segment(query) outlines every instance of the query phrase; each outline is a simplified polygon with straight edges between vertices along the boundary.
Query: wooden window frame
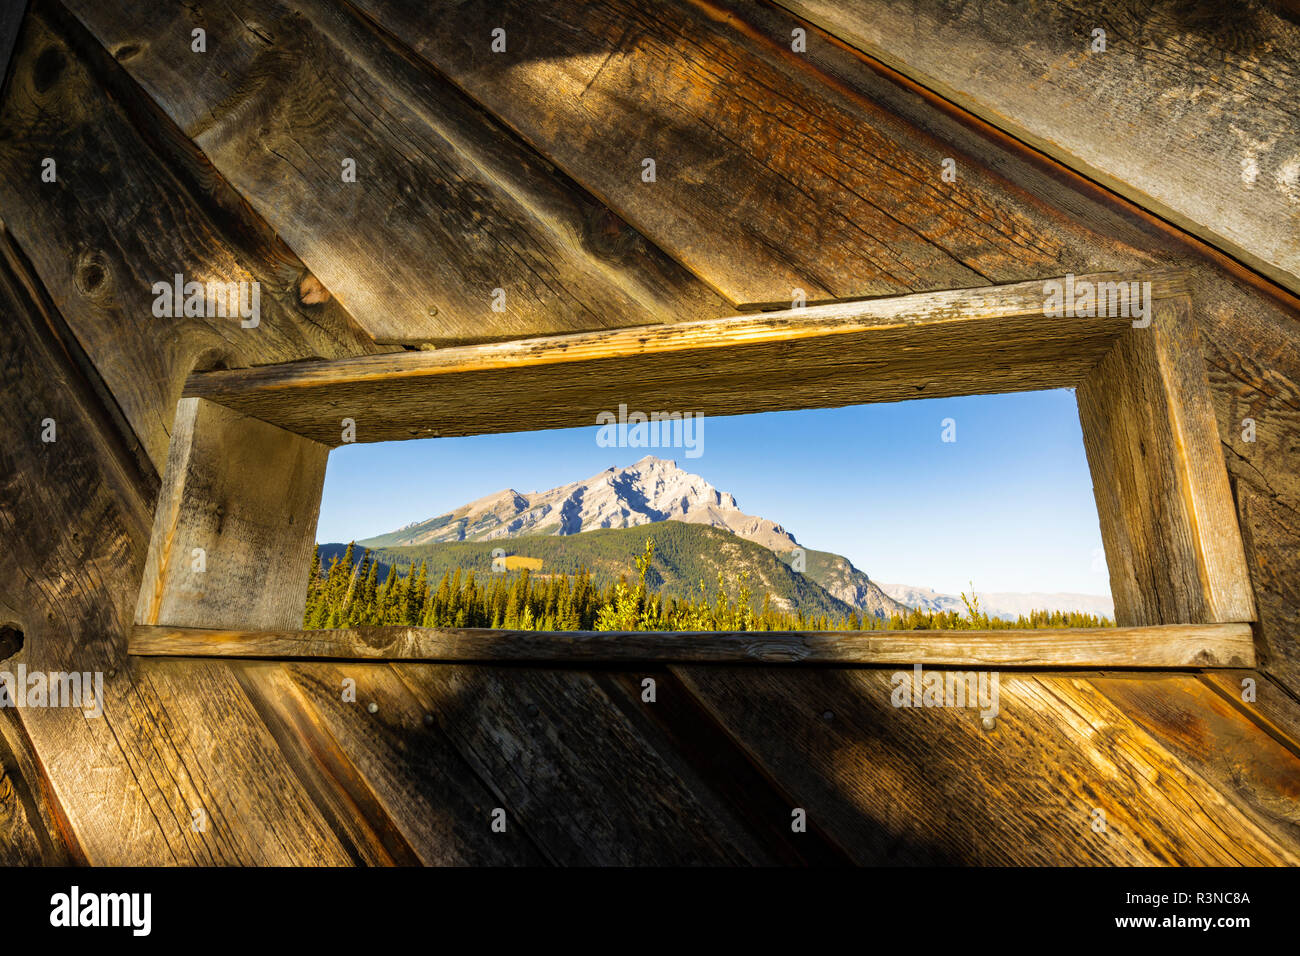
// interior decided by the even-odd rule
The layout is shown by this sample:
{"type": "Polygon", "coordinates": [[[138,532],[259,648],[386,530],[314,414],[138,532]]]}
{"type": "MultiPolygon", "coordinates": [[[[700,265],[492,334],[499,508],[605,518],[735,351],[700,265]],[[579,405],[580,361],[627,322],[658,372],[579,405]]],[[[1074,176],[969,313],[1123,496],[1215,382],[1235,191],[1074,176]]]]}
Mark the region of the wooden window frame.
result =
{"type": "Polygon", "coordinates": [[[792,661],[934,666],[1170,668],[1253,667],[1255,605],[1185,280],[1181,275],[1103,274],[1069,278],[1074,282],[1149,283],[1150,324],[1119,315],[1050,317],[1044,281],[865,300],[701,321],[193,374],[179,402],[129,648],[133,654],[238,657],[488,661],[792,661]],[[327,457],[342,441],[344,419],[354,420],[356,442],[481,434],[590,425],[598,412],[619,406],[733,414],[1062,387],[1075,388],[1116,608],[1116,628],[965,631],[752,632],[544,632],[396,627],[311,631],[300,628],[327,457]]]}

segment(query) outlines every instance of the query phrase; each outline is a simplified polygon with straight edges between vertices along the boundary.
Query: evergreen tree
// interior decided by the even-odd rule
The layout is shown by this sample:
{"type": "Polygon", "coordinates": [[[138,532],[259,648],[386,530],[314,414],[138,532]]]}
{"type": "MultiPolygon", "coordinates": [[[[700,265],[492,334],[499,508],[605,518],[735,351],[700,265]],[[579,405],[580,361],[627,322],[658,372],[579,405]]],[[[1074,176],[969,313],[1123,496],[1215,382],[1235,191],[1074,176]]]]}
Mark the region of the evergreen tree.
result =
{"type": "Polygon", "coordinates": [[[499,627],[551,630],[657,630],[690,631],[727,630],[943,630],[1114,626],[1110,620],[1076,612],[1034,610],[1013,622],[990,617],[980,606],[976,594],[964,595],[966,614],[912,610],[885,618],[851,612],[836,617],[798,607],[789,613],[775,609],[771,594],[765,594],[756,613],[747,572],[738,576],[734,599],[721,573],[711,598],[703,581],[694,597],[669,596],[651,588],[651,580],[662,580],[652,568],[656,542],[651,538],[635,561],[637,576],[633,584],[625,576],[600,588],[584,566],[570,574],[533,575],[528,568],[516,574],[492,574],[482,586],[472,570],[445,570],[435,590],[429,587],[427,562],[406,565],[404,573],[391,563],[382,587],[377,583],[378,559],[367,550],[355,566],[352,544],[323,571],[319,547],[313,554],[302,625],[309,629],[366,625],[422,625],[428,627],[499,627]]]}

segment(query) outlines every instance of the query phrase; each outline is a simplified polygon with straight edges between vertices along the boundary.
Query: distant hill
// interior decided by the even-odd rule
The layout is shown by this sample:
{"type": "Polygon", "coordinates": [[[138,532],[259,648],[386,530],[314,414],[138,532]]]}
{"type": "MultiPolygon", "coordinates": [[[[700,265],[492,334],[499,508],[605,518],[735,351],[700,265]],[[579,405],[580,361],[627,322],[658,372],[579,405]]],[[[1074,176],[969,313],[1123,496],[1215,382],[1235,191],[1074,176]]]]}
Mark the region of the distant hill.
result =
{"type": "MultiPolygon", "coordinates": [[[[584,564],[600,583],[631,573],[647,537],[656,539],[655,586],[677,596],[696,593],[702,577],[711,593],[720,569],[733,584],[747,570],[757,604],[769,592],[777,609],[841,615],[849,609],[883,618],[918,607],[923,610],[967,612],[961,598],[928,588],[876,582],[841,555],[804,548],[804,571],[791,569],[800,543],[774,520],[741,512],[735,497],[669,460],[648,456],[628,467],[609,469],[580,481],[539,492],[499,491],[447,512],[356,543],[376,551],[382,577],[390,563],[404,567],[413,560],[426,559],[435,582],[444,570],[458,566],[490,573],[492,548],[504,547],[511,556],[542,558],[542,573],[574,573],[584,564]]],[[[1113,617],[1113,604],[1107,595],[1008,593],[980,593],[981,605],[990,615],[1013,619],[1032,610],[1073,610],[1113,617]]],[[[323,545],[322,562],[343,551],[343,545],[323,545]]]]}
{"type": "MultiPolygon", "coordinates": [[[[985,592],[976,590],[981,608],[992,617],[1012,619],[1035,610],[1048,610],[1075,611],[1114,619],[1114,606],[1111,596],[1083,594],[1067,592],[1048,593],[1044,592],[985,592]]],[[[929,588],[879,582],[879,586],[883,592],[901,603],[924,610],[966,612],[966,607],[959,595],[942,594],[929,588]]]]}
{"type": "MultiPolygon", "coordinates": [[[[829,593],[809,576],[792,571],[788,564],[767,548],[716,527],[666,520],[653,526],[596,530],[576,535],[533,535],[490,541],[436,542],[412,546],[371,548],[382,579],[391,565],[403,570],[413,563],[427,560],[431,585],[445,572],[457,567],[483,575],[491,574],[493,548],[502,547],[508,555],[542,559],[542,566],[532,574],[573,574],[585,567],[599,584],[637,575],[633,560],[640,554],[647,538],[655,539],[655,556],[646,582],[653,588],[676,597],[698,596],[701,579],[712,598],[720,571],[734,598],[741,574],[747,572],[756,608],[760,608],[763,595],[770,595],[774,609],[785,611],[803,610],[808,615],[825,614],[840,618],[856,608],[829,593]]],[[[345,544],[321,545],[323,565],[344,552],[345,544]]],[[[361,549],[359,544],[354,553],[359,560],[361,549]]]]}
{"type": "Polygon", "coordinates": [[[834,553],[805,549],[805,575],[833,596],[855,608],[861,613],[867,613],[885,619],[892,614],[907,614],[910,608],[887,594],[863,572],[856,568],[847,558],[834,553]]]}

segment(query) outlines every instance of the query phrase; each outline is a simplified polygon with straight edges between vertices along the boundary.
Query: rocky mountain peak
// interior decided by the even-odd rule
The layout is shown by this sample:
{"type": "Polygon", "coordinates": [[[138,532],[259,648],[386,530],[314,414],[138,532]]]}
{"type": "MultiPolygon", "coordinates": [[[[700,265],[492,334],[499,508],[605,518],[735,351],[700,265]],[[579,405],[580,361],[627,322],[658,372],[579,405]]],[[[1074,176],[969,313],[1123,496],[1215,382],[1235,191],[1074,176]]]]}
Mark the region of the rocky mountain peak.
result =
{"type": "Polygon", "coordinates": [[[701,476],[681,469],[674,460],[648,455],[628,466],[609,468],[590,478],[541,492],[521,493],[509,488],[473,501],[454,510],[360,543],[370,546],[401,546],[443,541],[488,540],[531,534],[573,534],[596,528],[625,528],[669,519],[721,528],[776,551],[788,551],[798,545],[795,538],[773,521],[741,512],[734,496],[716,488],[701,476]]]}

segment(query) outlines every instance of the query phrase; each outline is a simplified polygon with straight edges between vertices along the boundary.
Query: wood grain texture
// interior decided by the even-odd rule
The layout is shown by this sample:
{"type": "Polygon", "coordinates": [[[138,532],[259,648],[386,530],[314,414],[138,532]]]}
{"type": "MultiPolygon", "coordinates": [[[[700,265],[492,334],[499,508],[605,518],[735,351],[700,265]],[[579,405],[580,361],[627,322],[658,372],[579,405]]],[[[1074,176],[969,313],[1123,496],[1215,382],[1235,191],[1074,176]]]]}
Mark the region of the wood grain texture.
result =
{"type": "Polygon", "coordinates": [[[1200,675],[1202,683],[1243,712],[1277,742],[1295,754],[1300,755],[1300,701],[1290,695],[1285,687],[1274,678],[1256,671],[1241,671],[1223,670],[1206,672],[1200,675]]]}
{"type": "Polygon", "coordinates": [[[353,862],[359,865],[415,865],[421,861],[393,818],[382,805],[351,758],[327,728],[320,715],[290,678],[287,669],[273,664],[250,662],[234,670],[236,679],[279,746],[287,764],[310,795],[353,862]]]}
{"type": "Polygon", "coordinates": [[[52,2],[37,0],[29,14],[15,59],[10,91],[0,109],[0,214],[109,391],[108,407],[118,406],[143,449],[143,467],[160,474],[166,458],[170,426],[184,377],[195,368],[236,367],[308,357],[335,357],[378,350],[334,299],[303,303],[302,286],[317,280],[214,171],[207,159],[136,90],[118,65],[52,2]],[[176,272],[198,281],[259,281],[261,313],[257,328],[242,328],[240,318],[155,317],[153,283],[171,280],[176,272]],[[40,182],[43,158],[56,159],[57,182],[40,182]]]}
{"type": "Polygon", "coordinates": [[[285,667],[286,688],[309,704],[321,727],[352,763],[413,854],[422,865],[540,865],[546,859],[516,818],[503,834],[492,831],[492,810],[503,803],[459,752],[437,723],[426,716],[431,712],[415,698],[390,667],[379,664],[316,664],[285,667]],[[355,681],[355,700],[344,700],[344,680],[355,681]]]}
{"type": "Polygon", "coordinates": [[[71,0],[67,5],[108,50],[130,50],[122,65],[378,341],[399,343],[498,339],[560,330],[643,324],[681,315],[718,315],[727,309],[722,300],[579,188],[552,169],[438,75],[414,65],[405,53],[377,36],[342,3],[236,2],[219,7],[151,9],[132,3],[71,0]],[[190,52],[190,31],[205,27],[212,46],[206,55],[190,52]],[[355,161],[355,183],[343,180],[343,160],[355,161]],[[499,309],[494,301],[497,288],[505,292],[499,309]]]}
{"type": "MultiPolygon", "coordinates": [[[[236,679],[237,664],[199,670],[178,661],[152,661],[129,669],[140,712],[132,731],[148,746],[131,756],[130,765],[136,779],[170,771],[149,801],[155,825],[169,840],[178,862],[202,865],[316,866],[348,864],[348,854],[287,762],[275,740],[236,679]]],[[[59,753],[59,773],[64,781],[77,780],[70,754],[59,753]]],[[[139,848],[125,844],[116,849],[117,860],[139,859],[139,848]]],[[[114,692],[105,684],[106,707],[122,707],[123,689],[114,692]]]]}
{"type": "Polygon", "coordinates": [[[21,720],[14,711],[7,707],[0,710],[0,866],[69,865],[86,861],[74,834],[53,794],[53,789],[21,720]]]}
{"type": "Polygon", "coordinates": [[[285,764],[282,755],[232,676],[230,663],[138,662],[125,654],[124,636],[130,625],[147,543],[152,493],[125,441],[112,433],[113,421],[99,403],[102,386],[86,380],[88,364],[52,303],[32,296],[41,287],[12,247],[0,261],[0,405],[0,521],[6,546],[0,550],[0,601],[25,634],[24,647],[15,659],[32,671],[92,672],[102,675],[103,715],[91,718],[75,707],[20,708],[16,711],[49,784],[50,811],[65,818],[86,862],[93,864],[322,864],[347,862],[347,856],[285,764]],[[56,421],[57,441],[41,442],[42,420],[56,421]],[[206,829],[193,829],[195,810],[204,811],[206,829]]]}
{"type": "Polygon", "coordinates": [[[334,630],[232,630],[207,627],[139,626],[132,629],[130,652],[139,655],[389,660],[625,662],[767,662],[867,664],[925,664],[1000,667],[1076,667],[1161,668],[1253,666],[1254,654],[1249,623],[1120,628],[962,631],[678,632],[556,632],[398,627],[370,627],[334,630]]]}
{"type": "MultiPolygon", "coordinates": [[[[800,807],[860,864],[1035,865],[1183,865],[1296,864],[1300,849],[1288,828],[1219,791],[1099,691],[1088,677],[1002,674],[995,729],[983,731],[976,711],[958,708],[894,708],[890,673],[876,670],[706,667],[692,665],[673,668],[734,739],[770,776],[782,781],[800,807]],[[1097,809],[1103,814],[1104,832],[1093,829],[1097,809]]],[[[1245,719],[1208,731],[1202,754],[1231,752],[1235,760],[1247,757],[1256,731],[1245,719]]],[[[1167,675],[1155,679],[1164,694],[1176,695],[1196,677],[1167,675]]]]}
{"type": "MultiPolygon", "coordinates": [[[[1238,499],[1242,526],[1261,623],[1257,650],[1261,669],[1278,677],[1289,689],[1293,696],[1300,694],[1300,546],[1300,512],[1290,505],[1284,492],[1270,493],[1238,479],[1238,499]]],[[[1254,453],[1244,463],[1272,473],[1274,467],[1259,453],[1254,453]]]]}
{"type": "Polygon", "coordinates": [[[1076,391],[1084,441],[1094,486],[1118,624],[1135,625],[1255,620],[1255,605],[1189,300],[1158,301],[1150,327],[1130,329],[1076,391]]]}
{"type": "Polygon", "coordinates": [[[1057,262],[1059,242],[1012,208],[941,180],[942,147],[898,126],[883,109],[829,86],[789,46],[789,34],[763,34],[749,28],[747,10],[682,0],[647,5],[629,0],[604,0],[576,5],[511,2],[429,3],[422,0],[358,0],[356,6],[437,69],[673,256],[735,303],[789,303],[797,287],[811,300],[884,295],[1030,278],[1023,261],[1057,262]],[[506,31],[506,51],[490,51],[492,29],[506,31]],[[642,181],[643,159],[655,159],[655,182],[642,181]]]}
{"type": "Polygon", "coordinates": [[[136,613],[136,624],[210,625],[220,620],[251,629],[301,626],[306,599],[302,586],[310,569],[328,451],[324,446],[200,399],[183,399],[178,406],[170,450],[160,492],[136,613]]]}
{"type": "Polygon", "coordinates": [[[793,833],[787,816],[792,803],[782,783],[765,775],[727,736],[725,732],[667,666],[651,666],[632,671],[594,670],[593,678],[642,735],[690,786],[692,792],[706,800],[712,795],[726,808],[725,816],[738,818],[776,863],[809,866],[845,866],[851,860],[815,823],[804,833],[793,833]],[[647,681],[652,682],[654,701],[646,701],[647,681]]]}
{"type": "Polygon", "coordinates": [[[1160,681],[1107,677],[1094,679],[1091,684],[1182,763],[1243,810],[1251,814],[1288,846],[1300,848],[1300,752],[1266,731],[1258,730],[1259,718],[1235,702],[1217,695],[1203,676],[1197,681],[1179,682],[1177,694],[1166,693],[1160,681]],[[1250,746],[1215,747],[1217,741],[1244,739],[1249,734],[1250,746]]]}
{"type": "MultiPolygon", "coordinates": [[[[1128,323],[1127,318],[1045,317],[1043,281],[994,287],[929,293],[718,319],[327,362],[295,363],[272,368],[204,373],[191,377],[185,394],[205,398],[325,444],[339,445],[343,417],[355,420],[357,442],[591,425],[600,411],[615,411],[624,403],[632,410],[727,414],[1074,385],[1103,357],[1128,323]]],[[[1172,296],[1183,288],[1181,276],[1120,276],[1152,282],[1151,296],[1172,296]]]]}
{"type": "Polygon", "coordinates": [[[553,863],[564,865],[732,865],[770,862],[770,856],[714,797],[691,789],[692,778],[681,776],[588,674],[572,670],[404,664],[393,667],[418,701],[507,809],[507,828],[520,827],[553,863]]]}
{"type": "Polygon", "coordinates": [[[1300,291],[1300,72],[1293,54],[1300,41],[1300,25],[1269,3],[1229,8],[1211,3],[1158,2],[1098,8],[1084,0],[968,3],[922,3],[881,0],[778,0],[781,4],[997,126],[1226,251],[1294,290],[1300,291]],[[1106,52],[1091,51],[1093,29],[1106,31],[1106,52]]]}

